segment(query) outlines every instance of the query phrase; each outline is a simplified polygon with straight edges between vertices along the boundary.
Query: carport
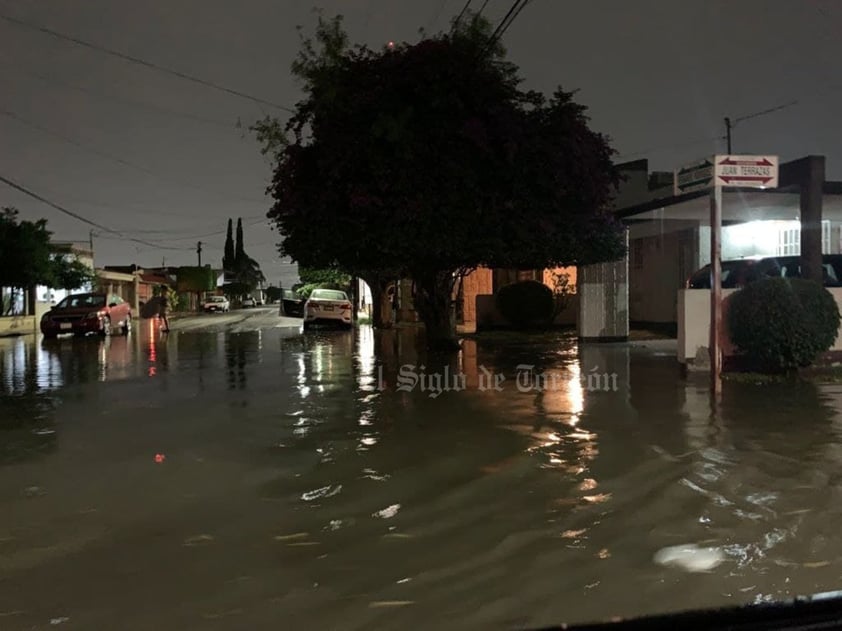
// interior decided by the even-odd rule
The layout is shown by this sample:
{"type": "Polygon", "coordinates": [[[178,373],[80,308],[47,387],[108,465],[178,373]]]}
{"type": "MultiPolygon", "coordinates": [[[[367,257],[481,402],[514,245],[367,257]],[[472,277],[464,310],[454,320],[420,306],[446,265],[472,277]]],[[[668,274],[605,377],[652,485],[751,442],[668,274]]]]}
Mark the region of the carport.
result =
{"type": "MultiPolygon", "coordinates": [[[[579,334],[582,339],[621,339],[628,334],[629,325],[670,329],[678,335],[679,361],[695,358],[700,347],[707,348],[710,305],[710,291],[684,289],[687,278],[696,270],[710,262],[710,202],[707,190],[675,196],[666,174],[640,173],[640,162],[635,163],[619,197],[625,201],[615,211],[627,226],[629,249],[625,261],[583,268],[582,282],[588,284],[580,299],[579,334]]],[[[780,165],[779,187],[775,189],[724,189],[722,196],[722,260],[754,256],[800,255],[805,276],[821,279],[821,253],[842,253],[842,182],[825,182],[823,156],[809,156],[780,165]]]]}

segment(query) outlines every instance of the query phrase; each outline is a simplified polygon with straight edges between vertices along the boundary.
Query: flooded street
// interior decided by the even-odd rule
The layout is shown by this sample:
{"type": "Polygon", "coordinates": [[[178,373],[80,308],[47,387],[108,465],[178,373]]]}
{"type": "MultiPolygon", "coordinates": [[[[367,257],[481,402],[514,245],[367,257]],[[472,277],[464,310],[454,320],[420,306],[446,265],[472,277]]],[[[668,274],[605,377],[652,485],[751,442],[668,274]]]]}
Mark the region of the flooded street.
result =
{"type": "Polygon", "coordinates": [[[179,330],[162,336],[146,321],[129,337],[69,339],[46,343],[34,338],[0,339],[0,629],[270,629],[524,628],[702,607],[766,601],[839,589],[842,585],[842,386],[726,384],[721,414],[712,416],[705,380],[680,378],[675,357],[627,344],[578,347],[571,336],[495,334],[468,340],[446,374],[465,378],[441,393],[413,376],[445,373],[442,362],[419,356],[413,331],[327,331],[302,334],[295,328],[226,326],[179,330]],[[659,549],[687,544],[713,548],[719,559],[706,573],[654,562],[659,549]],[[559,377],[553,388],[536,389],[522,366],[559,377]]]}

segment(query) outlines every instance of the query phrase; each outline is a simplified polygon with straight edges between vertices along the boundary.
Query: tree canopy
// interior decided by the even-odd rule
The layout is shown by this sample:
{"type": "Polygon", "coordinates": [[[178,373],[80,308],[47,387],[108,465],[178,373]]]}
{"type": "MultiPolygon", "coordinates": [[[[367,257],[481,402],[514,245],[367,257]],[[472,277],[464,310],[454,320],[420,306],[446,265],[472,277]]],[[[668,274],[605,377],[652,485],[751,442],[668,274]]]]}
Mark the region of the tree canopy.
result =
{"type": "Polygon", "coordinates": [[[43,219],[36,221],[19,220],[17,209],[7,207],[0,210],[0,287],[29,288],[42,285],[58,289],[76,289],[82,287],[93,279],[93,270],[77,258],[70,250],[51,244],[51,233],[47,228],[47,221],[43,219]]]}
{"type": "Polygon", "coordinates": [[[228,219],[228,224],[223,257],[223,266],[226,278],[225,290],[228,294],[239,295],[248,294],[266,280],[258,262],[246,253],[244,243],[242,219],[238,218],[236,229],[236,240],[232,239],[232,220],[228,219]]]}
{"type": "Polygon", "coordinates": [[[426,299],[449,302],[450,279],[478,266],[536,268],[592,263],[619,258],[624,252],[622,228],[608,209],[617,178],[607,138],[589,129],[586,108],[573,100],[573,93],[558,89],[549,97],[521,88],[519,75],[499,45],[491,45],[490,24],[474,15],[449,32],[376,51],[360,46],[350,48],[339,17],[329,20],[320,17],[314,40],[306,40],[292,70],[302,79],[305,95],[279,137],[280,124],[268,118],[254,127],[265,149],[277,162],[270,191],[275,202],[269,214],[281,234],[281,253],[304,265],[323,268],[337,267],[358,275],[359,270],[388,270],[410,276],[424,291],[415,300],[423,319],[426,299]]]}

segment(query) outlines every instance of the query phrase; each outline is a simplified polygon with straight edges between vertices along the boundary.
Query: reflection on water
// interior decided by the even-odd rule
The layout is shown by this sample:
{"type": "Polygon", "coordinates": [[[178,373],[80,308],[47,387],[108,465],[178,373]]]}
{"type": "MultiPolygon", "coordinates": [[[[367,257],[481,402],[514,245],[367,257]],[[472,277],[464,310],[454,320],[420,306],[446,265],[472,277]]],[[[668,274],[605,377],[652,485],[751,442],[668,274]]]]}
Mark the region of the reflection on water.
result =
{"type": "Polygon", "coordinates": [[[531,627],[687,608],[769,600],[837,588],[842,570],[842,539],[835,524],[842,515],[842,388],[835,386],[726,384],[721,411],[712,417],[705,384],[681,380],[674,361],[623,345],[579,345],[566,335],[489,335],[466,340],[459,356],[444,358],[420,353],[412,330],[373,331],[365,327],[355,332],[239,331],[139,334],[129,338],[70,340],[51,346],[17,340],[0,342],[3,393],[0,410],[0,578],[16,589],[0,590],[0,612],[24,611],[10,628],[33,628],[65,615],[83,628],[108,628],[131,619],[130,628],[273,628],[280,616],[292,627],[367,629],[424,625],[445,628],[531,627]],[[652,561],[659,549],[688,544],[717,548],[723,561],[708,573],[690,574],[652,561]],[[465,387],[438,393],[405,387],[400,371],[410,364],[432,374],[464,375],[465,387]],[[518,388],[518,366],[558,378],[550,387],[518,388]],[[607,389],[587,381],[593,374],[613,376],[607,389]],[[489,375],[503,375],[499,390],[488,386],[489,375]],[[37,468],[26,466],[32,455],[44,455],[37,468]],[[61,588],[61,606],[49,596],[61,588]],[[44,494],[26,494],[35,484],[44,494]]]}

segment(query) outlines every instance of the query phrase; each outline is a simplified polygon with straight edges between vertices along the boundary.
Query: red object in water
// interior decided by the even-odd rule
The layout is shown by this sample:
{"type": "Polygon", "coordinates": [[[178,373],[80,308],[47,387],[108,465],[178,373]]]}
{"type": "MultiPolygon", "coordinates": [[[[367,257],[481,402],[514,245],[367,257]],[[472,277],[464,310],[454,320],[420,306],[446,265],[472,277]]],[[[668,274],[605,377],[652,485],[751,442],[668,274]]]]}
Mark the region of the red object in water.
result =
{"type": "Polygon", "coordinates": [[[155,462],[158,463],[163,463],[165,460],[165,455],[163,454],[156,454],[154,458],[155,462]]]}

